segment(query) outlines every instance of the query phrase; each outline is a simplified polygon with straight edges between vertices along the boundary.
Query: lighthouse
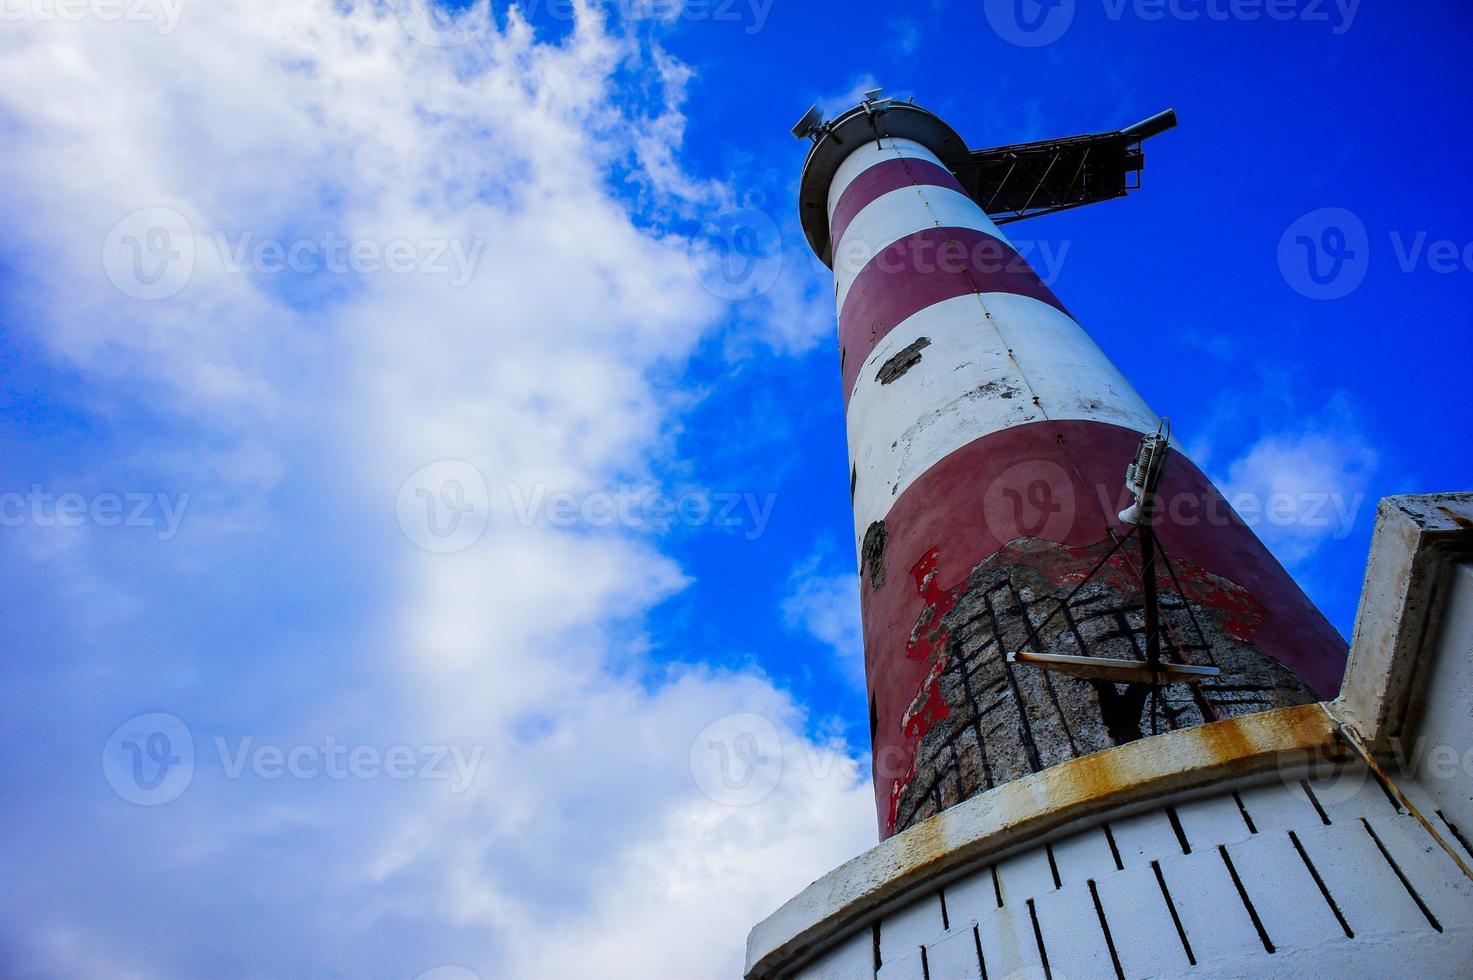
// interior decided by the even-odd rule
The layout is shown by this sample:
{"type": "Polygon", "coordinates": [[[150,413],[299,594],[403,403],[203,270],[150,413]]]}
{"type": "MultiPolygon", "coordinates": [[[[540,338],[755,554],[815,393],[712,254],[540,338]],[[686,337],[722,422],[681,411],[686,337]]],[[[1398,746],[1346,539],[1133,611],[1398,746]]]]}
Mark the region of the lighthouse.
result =
{"type": "Polygon", "coordinates": [[[1143,166],[1142,141],[1175,123],[1169,112],[1125,131],[975,152],[937,116],[911,103],[880,100],[877,93],[827,125],[808,117],[802,134],[815,140],[802,176],[800,211],[808,241],[834,271],[840,381],[846,414],[856,549],[859,562],[877,815],[883,837],[1021,775],[1151,734],[1333,696],[1345,664],[1345,643],[1199,468],[1167,441],[1148,532],[1156,538],[1152,562],[1143,561],[1139,526],[1120,516],[1132,503],[1123,477],[1144,439],[1162,431],[1162,420],[1114,365],[998,225],[1120,195],[1143,166]],[[1152,641],[1164,666],[1210,668],[1208,672],[1132,676],[1071,661],[1142,662],[1152,641]],[[1142,580],[1149,569],[1160,583],[1156,602],[1146,604],[1142,580]]]}
{"type": "MultiPolygon", "coordinates": [[[[1169,111],[1120,130],[975,150],[933,112],[873,93],[832,121],[810,109],[793,134],[810,141],[798,202],[806,240],[832,271],[839,335],[834,365],[845,410],[879,844],[806,887],[748,934],[747,980],[951,980],[955,978],[1470,976],[1473,963],[1473,751],[1464,767],[1441,765],[1473,743],[1473,493],[1394,497],[1382,501],[1353,641],[1348,646],[1172,436],[1170,424],[1121,373],[1003,230],[1018,221],[1124,197],[1140,186],[1147,141],[1176,125],[1169,111]]],[[[1118,302],[1143,287],[1120,255],[1118,302]]]]}

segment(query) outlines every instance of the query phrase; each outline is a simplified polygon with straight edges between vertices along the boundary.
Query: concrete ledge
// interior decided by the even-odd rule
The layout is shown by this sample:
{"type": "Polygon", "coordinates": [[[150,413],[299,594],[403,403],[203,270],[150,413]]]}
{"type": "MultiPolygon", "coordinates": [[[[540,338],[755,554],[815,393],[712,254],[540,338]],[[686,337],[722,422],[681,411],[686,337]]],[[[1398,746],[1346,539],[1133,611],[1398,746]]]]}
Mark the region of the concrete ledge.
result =
{"type": "Polygon", "coordinates": [[[1312,761],[1349,758],[1351,752],[1337,737],[1337,723],[1321,704],[1265,712],[1156,736],[1069,761],[1004,785],[963,802],[891,838],[819,879],[752,930],[748,938],[746,978],[756,980],[779,976],[824,943],[837,940],[913,890],[1069,824],[1124,807],[1266,771],[1299,766],[1312,761]]]}
{"type": "Polygon", "coordinates": [[[1416,708],[1414,695],[1429,663],[1431,643],[1440,621],[1446,569],[1452,562],[1473,557],[1473,492],[1388,497],[1381,500],[1342,692],[1333,705],[1335,712],[1354,726],[1373,749],[1384,752],[1394,740],[1404,738],[1416,708]]]}

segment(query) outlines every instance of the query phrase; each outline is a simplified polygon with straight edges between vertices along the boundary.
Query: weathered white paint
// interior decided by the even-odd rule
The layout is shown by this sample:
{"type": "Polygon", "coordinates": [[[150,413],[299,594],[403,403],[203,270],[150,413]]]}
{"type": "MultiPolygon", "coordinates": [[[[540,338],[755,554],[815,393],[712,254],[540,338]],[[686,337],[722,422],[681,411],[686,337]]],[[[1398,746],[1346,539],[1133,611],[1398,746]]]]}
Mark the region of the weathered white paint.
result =
{"type": "Polygon", "coordinates": [[[1423,683],[1421,698],[1424,717],[1416,735],[1420,741],[1406,754],[1414,759],[1419,785],[1426,787],[1435,804],[1427,810],[1429,818],[1460,828],[1465,839],[1473,840],[1473,564],[1461,562],[1449,569],[1445,578],[1446,606],[1436,638],[1432,664],[1423,683]]]}
{"type": "MultiPolygon", "coordinates": [[[[883,250],[903,238],[926,229],[948,227],[973,229],[1007,241],[992,220],[967,196],[953,189],[934,185],[915,185],[884,193],[860,211],[844,231],[833,253],[837,306],[841,309],[851,287],[861,271],[883,250]]],[[[910,268],[913,263],[922,271],[937,268],[942,258],[937,251],[919,254],[902,265],[896,262],[896,272],[910,268]]],[[[963,256],[948,256],[946,261],[959,267],[964,260],[963,256]]]]}
{"type": "Polygon", "coordinates": [[[879,140],[867,140],[856,148],[839,166],[830,185],[828,200],[828,216],[831,221],[835,209],[844,192],[855,179],[871,167],[879,163],[898,158],[908,158],[924,160],[941,165],[939,158],[920,143],[907,139],[886,137],[879,140]]]}
{"type": "Polygon", "coordinates": [[[1114,977],[1112,949],[1126,977],[1460,976],[1473,969],[1473,884],[1434,846],[1416,819],[1394,807],[1357,761],[1336,772],[1278,777],[1244,792],[1224,785],[1217,794],[1167,803],[1145,813],[1095,825],[974,869],[880,916],[881,969],[874,971],[872,927],[861,928],[812,963],[776,976],[858,980],[921,977],[922,950],[932,978],[1005,977],[1018,974],[1040,976],[1044,955],[1054,978],[1114,977]],[[1119,846],[1123,824],[1134,824],[1134,840],[1153,842],[1147,850],[1119,846]],[[1335,800],[1333,811],[1319,803],[1318,792],[1335,800]],[[1347,780],[1360,788],[1352,796],[1343,794],[1347,780]],[[1116,839],[1119,864],[1109,848],[1110,835],[1116,839]],[[1184,942],[1173,921],[1173,909],[1186,937],[1184,942]]]}
{"type": "Polygon", "coordinates": [[[1409,703],[1417,678],[1423,675],[1434,651],[1427,641],[1435,636],[1448,556],[1466,556],[1473,548],[1473,492],[1392,497],[1381,501],[1354,632],[1344,688],[1334,704],[1335,712],[1355,726],[1374,749],[1386,749],[1405,734],[1409,703]]]}
{"type": "Polygon", "coordinates": [[[1155,430],[1159,420],[1136,391],[1075,320],[1040,300],[1013,294],[987,293],[958,297],[938,303],[910,317],[884,337],[865,362],[855,382],[848,407],[847,426],[851,461],[856,473],[854,512],[857,541],[873,521],[882,520],[902,492],[939,460],[980,437],[1021,424],[1047,419],[1100,421],[1146,432],[1155,430]],[[887,385],[875,380],[883,363],[922,337],[930,340],[918,363],[887,385]]]}

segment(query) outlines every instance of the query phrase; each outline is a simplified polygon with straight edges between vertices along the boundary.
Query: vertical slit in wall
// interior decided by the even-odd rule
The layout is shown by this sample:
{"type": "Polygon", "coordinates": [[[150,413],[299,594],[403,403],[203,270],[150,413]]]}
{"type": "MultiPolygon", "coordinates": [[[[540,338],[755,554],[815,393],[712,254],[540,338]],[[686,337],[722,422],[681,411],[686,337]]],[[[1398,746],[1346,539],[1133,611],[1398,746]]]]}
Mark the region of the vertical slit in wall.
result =
{"type": "MultiPolygon", "coordinates": [[[[1053,671],[1042,671],[1042,679],[1047,693],[1068,743],[1071,758],[1079,757],[1081,754],[1068,718],[1063,709],[1053,682],[1053,671]]],[[[1016,586],[1009,579],[1009,588],[1030,642],[1035,650],[1043,651],[1047,649],[1036,631],[1026,604],[1016,586]]]]}
{"type": "Polygon", "coordinates": [[[1276,952],[1276,948],[1266,930],[1250,898],[1247,893],[1227,851],[1225,845],[1218,845],[1218,851],[1228,871],[1242,903],[1249,915],[1252,922],[1267,953],[1272,954],[1276,952]]]}
{"type": "Polygon", "coordinates": [[[1165,810],[1183,853],[1183,854],[1191,854],[1191,846],[1182,826],[1174,806],[1167,806],[1165,810]]]}
{"type": "Polygon", "coordinates": [[[923,976],[924,980],[930,980],[929,965],[928,960],[927,951],[925,946],[920,946],[920,953],[923,976]]]}
{"type": "Polygon", "coordinates": [[[1118,980],[1126,980],[1109,926],[1105,912],[1097,890],[1096,882],[1090,878],[1088,885],[1116,974],[1118,980]]]}
{"type": "Polygon", "coordinates": [[[1058,890],[1062,884],[1054,853],[1051,844],[1044,844],[1055,889],[1058,890]]]}
{"type": "Polygon", "coordinates": [[[1436,814],[1449,831],[1462,847],[1465,852],[1471,857],[1473,857],[1473,845],[1463,834],[1446,816],[1442,810],[1436,810],[1436,814]]]}
{"type": "Polygon", "coordinates": [[[973,692],[970,675],[967,665],[965,653],[959,650],[958,659],[958,668],[965,696],[969,705],[975,705],[972,722],[972,727],[976,738],[985,781],[985,788],[990,789],[996,785],[982,727],[981,701],[973,692]]]}
{"type": "Polygon", "coordinates": [[[1032,772],[1039,772],[1043,768],[1032,729],[1026,703],[1023,697],[1014,672],[1014,665],[1006,661],[1006,641],[990,593],[982,597],[992,625],[993,636],[998,648],[998,655],[1003,661],[1002,666],[1020,721],[1020,731],[1026,756],[1032,772]]]}
{"type": "Polygon", "coordinates": [[[881,923],[877,920],[872,927],[872,949],[873,969],[877,974],[883,965],[881,949],[881,923]]]}
{"type": "Polygon", "coordinates": [[[1234,791],[1232,796],[1245,823],[1251,834],[1256,834],[1257,830],[1255,825],[1238,792],[1234,791]]]}
{"type": "Polygon", "coordinates": [[[980,936],[979,926],[974,925],[972,930],[973,932],[974,942],[980,973],[981,980],[989,980],[985,957],[984,956],[980,936]]]}
{"type": "Polygon", "coordinates": [[[1124,866],[1122,860],[1121,855],[1109,824],[1107,822],[1102,825],[1105,837],[1109,845],[1114,862],[1117,870],[1123,870],[1124,866]]]}
{"type": "Polygon", "coordinates": [[[1192,948],[1160,868],[1159,862],[1153,860],[1151,864],[1161,892],[1170,914],[1189,964],[1193,966],[1197,964],[1192,948]]]}
{"type": "Polygon", "coordinates": [[[1394,872],[1405,889],[1429,923],[1438,933],[1443,932],[1443,927],[1430,910],[1369,823],[1365,818],[1361,818],[1361,823],[1380,851],[1383,857],[1394,872]]]}
{"type": "Polygon", "coordinates": [[[949,931],[949,918],[944,889],[938,891],[943,927],[944,930],[949,931]]]}
{"type": "Polygon", "coordinates": [[[1324,825],[1330,825],[1332,822],[1307,780],[1301,780],[1300,785],[1303,789],[1308,799],[1314,807],[1320,819],[1324,825]]]}
{"type": "Polygon", "coordinates": [[[1034,900],[1030,898],[1026,902],[1044,974],[1046,980],[1052,980],[1052,976],[1046,949],[1035,907],[1034,900]]]}
{"type": "Polygon", "coordinates": [[[1000,909],[1004,907],[1004,901],[999,871],[995,865],[990,870],[993,883],[996,902],[996,906],[1000,909]]]}
{"type": "Polygon", "coordinates": [[[1354,939],[1354,933],[1319,872],[1304,848],[1296,833],[1291,830],[1288,835],[1300,857],[1312,876],[1323,897],[1338,921],[1347,938],[1354,939]]]}

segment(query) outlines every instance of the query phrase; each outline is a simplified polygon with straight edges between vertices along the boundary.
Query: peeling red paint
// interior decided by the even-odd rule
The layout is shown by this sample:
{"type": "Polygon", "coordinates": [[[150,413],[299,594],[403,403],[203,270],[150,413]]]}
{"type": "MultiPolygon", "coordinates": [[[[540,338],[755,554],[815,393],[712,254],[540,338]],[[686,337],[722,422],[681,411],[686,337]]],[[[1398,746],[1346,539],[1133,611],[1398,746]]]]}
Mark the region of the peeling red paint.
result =
{"type": "MultiPolygon", "coordinates": [[[[928,707],[946,656],[947,636],[942,624],[976,565],[1001,550],[1050,541],[1057,559],[1029,556],[1062,590],[1076,586],[1083,573],[1068,560],[1129,529],[1116,523],[1112,509],[1100,506],[1101,492],[1117,493],[1124,466],[1139,445],[1140,433],[1096,421],[1028,423],[982,437],[936,464],[899,497],[887,515],[887,557],[896,568],[912,567],[909,581],[901,575],[862,595],[869,684],[875,696],[875,792],[881,836],[892,835],[899,798],[910,779],[921,737],[942,715],[928,707]],[[1005,479],[1008,469],[1026,461],[1044,461],[1069,474],[1069,483],[1053,490],[1068,510],[1059,520],[1041,521],[1032,512],[1002,521],[986,509],[988,488],[1005,479]],[[1000,541],[993,530],[1041,526],[1045,529],[1033,537],[1000,541]]],[[[1251,531],[1234,516],[1225,522],[1174,523],[1167,518],[1156,528],[1190,599],[1223,612],[1218,628],[1239,641],[1250,642],[1295,671],[1324,697],[1333,696],[1345,663],[1345,643],[1251,531]]],[[[1231,512],[1206,476],[1184,457],[1174,456],[1164,475],[1160,494],[1188,496],[1231,512]]],[[[1100,572],[1118,588],[1137,590],[1138,551],[1132,543],[1100,572]]],[[[1163,589],[1174,592],[1174,585],[1163,575],[1163,589]]]]}
{"type": "Polygon", "coordinates": [[[901,731],[904,736],[908,767],[904,775],[891,782],[888,826],[893,828],[900,799],[914,774],[915,760],[919,743],[932,726],[947,716],[948,712],[938,684],[946,666],[948,632],[943,625],[944,618],[956,604],[962,586],[943,588],[937,579],[940,546],[931,548],[912,568],[911,575],[917,594],[924,603],[905,647],[905,657],[910,660],[930,663],[929,669],[901,720],[901,731]]]}

